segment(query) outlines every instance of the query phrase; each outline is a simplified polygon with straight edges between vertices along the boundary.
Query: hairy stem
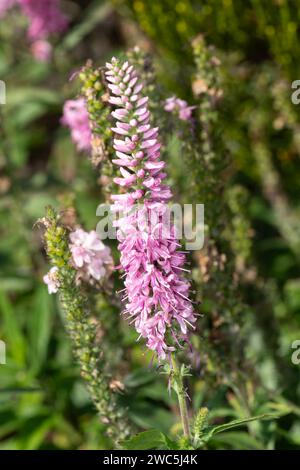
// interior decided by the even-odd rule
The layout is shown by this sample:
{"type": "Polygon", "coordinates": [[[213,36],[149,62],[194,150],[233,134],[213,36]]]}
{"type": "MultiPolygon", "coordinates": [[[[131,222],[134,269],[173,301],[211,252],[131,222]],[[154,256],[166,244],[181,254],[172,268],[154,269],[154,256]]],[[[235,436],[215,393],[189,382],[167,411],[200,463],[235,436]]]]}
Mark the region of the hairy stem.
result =
{"type": "Polygon", "coordinates": [[[190,434],[189,421],[188,410],[187,406],[186,393],[184,388],[183,379],[180,367],[177,361],[175,354],[171,354],[171,359],[173,370],[174,390],[176,391],[178,399],[180,412],[184,435],[188,439],[190,439],[190,434]]]}

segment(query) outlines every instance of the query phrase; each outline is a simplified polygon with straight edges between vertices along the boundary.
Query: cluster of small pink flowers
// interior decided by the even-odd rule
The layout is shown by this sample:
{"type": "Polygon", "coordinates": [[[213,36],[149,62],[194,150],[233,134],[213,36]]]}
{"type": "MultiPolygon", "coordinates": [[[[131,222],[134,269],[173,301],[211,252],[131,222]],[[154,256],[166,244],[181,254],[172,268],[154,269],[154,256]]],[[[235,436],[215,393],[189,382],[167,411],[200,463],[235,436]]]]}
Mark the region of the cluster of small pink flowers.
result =
{"type": "Polygon", "coordinates": [[[178,114],[179,119],[187,121],[191,119],[193,109],[195,109],[195,106],[189,106],[187,102],[174,96],[169,98],[165,101],[164,107],[165,111],[169,112],[173,112],[177,114],[178,114]]]}
{"type": "Polygon", "coordinates": [[[73,141],[76,145],[79,151],[84,150],[89,151],[91,148],[91,133],[88,114],[86,107],[86,103],[84,98],[79,98],[74,100],[69,100],[65,102],[63,110],[63,116],[61,122],[65,125],[69,127],[71,131],[71,136],[73,141]]]}
{"type": "Polygon", "coordinates": [[[57,292],[60,286],[60,285],[57,274],[58,274],[58,268],[54,266],[49,271],[43,278],[44,283],[47,285],[49,294],[52,294],[57,292]]]}
{"type": "Polygon", "coordinates": [[[122,64],[115,57],[107,66],[106,77],[111,94],[109,102],[117,107],[112,113],[117,125],[111,129],[116,135],[113,141],[117,159],[112,160],[120,169],[121,176],[113,179],[125,192],[112,196],[113,205],[112,209],[117,212],[121,211],[124,215],[116,224],[121,256],[120,263],[125,273],[125,296],[126,304],[125,311],[135,324],[136,329],[140,336],[147,339],[147,347],[156,352],[161,360],[174,348],[170,345],[179,339],[187,340],[188,326],[192,327],[196,320],[189,294],[190,285],[184,276],[185,253],[181,251],[173,224],[166,230],[164,216],[168,208],[167,203],[172,195],[168,185],[162,184],[167,174],[163,171],[165,164],[160,158],[160,144],[158,140],[158,128],[153,128],[150,124],[150,114],[148,108],[148,98],[141,95],[143,84],[139,82],[138,76],[133,66],[126,62],[122,64]]]}
{"type": "MultiPolygon", "coordinates": [[[[108,277],[113,269],[113,261],[109,247],[103,244],[96,231],[87,232],[80,228],[79,228],[70,233],[70,239],[71,263],[76,269],[78,274],[77,279],[82,280],[94,284],[93,280],[98,282],[108,277]]],[[[47,285],[49,294],[56,293],[60,287],[60,283],[58,277],[58,269],[55,265],[43,278],[44,283],[47,285]]]]}
{"type": "Polygon", "coordinates": [[[109,269],[111,269],[113,265],[113,261],[111,255],[110,248],[101,241],[96,231],[87,232],[80,228],[70,234],[70,248],[72,255],[72,261],[75,267],[81,271],[85,275],[89,276],[98,281],[99,281],[107,275],[109,269]]]}

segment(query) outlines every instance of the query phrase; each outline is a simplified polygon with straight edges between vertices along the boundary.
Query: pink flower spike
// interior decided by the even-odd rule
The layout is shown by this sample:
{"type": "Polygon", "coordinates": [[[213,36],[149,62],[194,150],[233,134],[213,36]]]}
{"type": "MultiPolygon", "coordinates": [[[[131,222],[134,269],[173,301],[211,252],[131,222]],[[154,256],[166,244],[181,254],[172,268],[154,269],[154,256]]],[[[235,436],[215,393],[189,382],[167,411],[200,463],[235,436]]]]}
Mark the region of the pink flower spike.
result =
{"type": "Polygon", "coordinates": [[[120,253],[120,265],[124,272],[125,291],[123,301],[126,301],[125,311],[139,336],[147,339],[147,347],[155,352],[160,360],[167,358],[174,347],[167,338],[174,337],[175,347],[181,347],[181,342],[187,342],[189,329],[193,329],[196,318],[189,296],[189,282],[184,278],[185,272],[184,267],[185,255],[179,251],[180,245],[177,239],[174,225],[165,224],[168,207],[167,203],[172,195],[170,188],[161,181],[167,176],[162,170],[166,164],[160,158],[160,144],[157,139],[158,135],[158,128],[152,128],[149,122],[150,118],[148,99],[140,94],[143,88],[133,67],[126,64],[126,75],[119,72],[123,67],[121,62],[114,60],[113,67],[108,68],[114,72],[114,77],[120,79],[120,97],[123,103],[112,115],[116,120],[116,125],[111,129],[115,132],[120,126],[130,126],[124,128],[130,138],[119,132],[120,138],[114,140],[114,147],[118,158],[111,161],[120,168],[120,176],[114,179],[116,183],[127,189],[127,193],[111,195],[113,212],[122,211],[122,217],[115,222],[120,253]],[[134,90],[130,100],[132,107],[130,114],[122,114],[120,109],[126,110],[125,93],[133,86],[134,90]],[[137,119],[130,118],[133,114],[137,119]],[[145,189],[141,189],[142,184],[145,189]]]}

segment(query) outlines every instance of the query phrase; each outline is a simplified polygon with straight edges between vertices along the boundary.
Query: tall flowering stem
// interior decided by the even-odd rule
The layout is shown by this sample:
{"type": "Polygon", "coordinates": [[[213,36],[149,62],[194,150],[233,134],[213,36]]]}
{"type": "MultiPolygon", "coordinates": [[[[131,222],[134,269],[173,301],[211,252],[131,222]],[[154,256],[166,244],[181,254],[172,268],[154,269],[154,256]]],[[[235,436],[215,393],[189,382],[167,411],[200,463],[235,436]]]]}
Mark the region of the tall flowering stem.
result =
{"type": "Polygon", "coordinates": [[[76,283],[77,272],[71,262],[72,255],[69,246],[69,235],[67,229],[61,224],[58,215],[49,207],[46,216],[42,221],[46,229],[44,236],[48,256],[53,267],[50,273],[50,280],[58,292],[62,307],[65,313],[66,326],[73,343],[74,354],[81,368],[81,375],[85,380],[92,399],[99,413],[101,420],[107,427],[107,433],[115,443],[129,436],[131,431],[126,415],[126,410],[121,407],[114,391],[111,374],[107,368],[107,359],[103,350],[100,346],[97,337],[97,329],[91,315],[91,308],[89,302],[76,283]]]}
{"type": "Polygon", "coordinates": [[[147,347],[155,352],[160,359],[165,359],[176,348],[173,346],[188,340],[188,327],[193,328],[196,319],[189,293],[190,284],[184,276],[185,253],[180,250],[174,225],[165,226],[168,213],[167,203],[172,195],[169,187],[163,183],[167,175],[163,170],[165,165],[160,159],[160,144],[158,140],[158,128],[151,127],[148,106],[148,97],[142,95],[143,86],[133,66],[127,61],[123,63],[114,58],[107,65],[106,77],[110,94],[109,102],[117,108],[111,113],[117,124],[112,129],[115,135],[113,146],[117,157],[112,160],[115,165],[120,168],[120,175],[113,180],[124,192],[112,196],[113,211],[122,213],[123,217],[117,222],[121,266],[125,273],[125,313],[131,318],[140,337],[147,338],[147,347]]]}
{"type": "Polygon", "coordinates": [[[163,171],[165,164],[160,158],[160,144],[158,140],[158,129],[150,125],[150,113],[148,107],[148,97],[142,95],[143,86],[135,69],[128,61],[121,63],[114,58],[107,65],[106,77],[110,94],[109,102],[117,108],[111,113],[117,124],[111,128],[115,135],[113,146],[117,157],[112,160],[115,165],[120,168],[120,175],[113,180],[124,192],[112,196],[113,210],[122,213],[122,217],[117,223],[121,266],[125,273],[125,312],[134,324],[139,336],[147,339],[147,347],[155,352],[160,360],[168,359],[171,364],[171,375],[174,388],[178,396],[182,423],[185,437],[189,440],[189,429],[186,399],[181,373],[175,358],[176,347],[181,347],[182,343],[188,340],[188,327],[193,328],[196,319],[189,293],[190,284],[184,276],[185,253],[181,251],[173,223],[166,226],[166,216],[169,223],[167,204],[172,195],[170,189],[164,182],[167,174],[163,171]]]}

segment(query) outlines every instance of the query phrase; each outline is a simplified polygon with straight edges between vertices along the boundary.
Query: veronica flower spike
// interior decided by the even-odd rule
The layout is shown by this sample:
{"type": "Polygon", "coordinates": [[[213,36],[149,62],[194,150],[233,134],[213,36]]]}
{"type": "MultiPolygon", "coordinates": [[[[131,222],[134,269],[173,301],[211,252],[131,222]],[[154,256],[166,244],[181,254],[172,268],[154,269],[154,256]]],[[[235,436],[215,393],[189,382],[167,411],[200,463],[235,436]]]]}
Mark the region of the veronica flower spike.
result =
{"type": "Polygon", "coordinates": [[[113,209],[126,215],[117,222],[117,234],[121,256],[120,263],[125,273],[125,312],[134,324],[139,336],[146,339],[148,348],[156,352],[159,359],[165,359],[175,349],[173,345],[180,345],[187,340],[189,330],[193,328],[196,318],[189,295],[190,284],[184,276],[185,255],[180,249],[180,245],[176,237],[174,224],[165,227],[165,216],[168,211],[168,202],[172,195],[170,189],[164,182],[166,175],[164,171],[165,163],[160,158],[160,144],[158,138],[158,128],[150,125],[150,113],[148,109],[148,97],[142,95],[143,86],[134,67],[127,62],[122,63],[114,57],[110,63],[106,64],[106,78],[110,92],[109,102],[115,107],[111,114],[116,124],[111,128],[115,135],[114,146],[116,157],[113,162],[119,169],[120,175],[113,180],[121,187],[121,194],[112,195],[113,209]]]}

